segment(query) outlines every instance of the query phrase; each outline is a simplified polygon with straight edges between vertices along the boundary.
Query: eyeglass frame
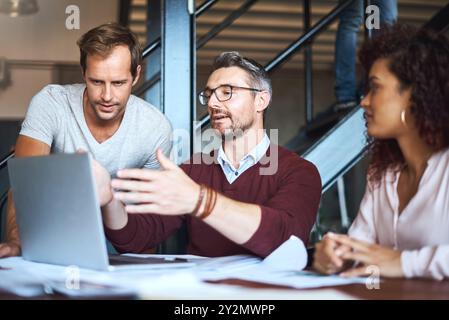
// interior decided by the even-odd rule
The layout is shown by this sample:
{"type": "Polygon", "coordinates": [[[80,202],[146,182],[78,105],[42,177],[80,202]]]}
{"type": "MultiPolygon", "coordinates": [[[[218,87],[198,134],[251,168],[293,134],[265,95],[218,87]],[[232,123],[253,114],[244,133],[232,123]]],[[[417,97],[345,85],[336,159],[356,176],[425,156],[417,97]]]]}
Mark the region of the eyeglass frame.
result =
{"type": "Polygon", "coordinates": [[[209,100],[212,95],[213,94],[214,94],[218,101],[223,102],[227,101],[231,99],[233,95],[233,89],[235,88],[248,90],[256,92],[262,92],[265,90],[261,89],[246,87],[236,86],[228,84],[222,84],[213,89],[206,89],[202,91],[198,94],[198,98],[201,105],[206,106],[207,106],[209,100]],[[226,87],[224,86],[230,87],[230,93],[229,98],[222,100],[220,99],[216,93],[217,88],[226,87]],[[211,92],[210,96],[208,97],[204,94],[206,90],[210,90],[211,92]],[[201,98],[207,98],[207,102],[203,104],[201,100],[203,99],[201,98]]]}

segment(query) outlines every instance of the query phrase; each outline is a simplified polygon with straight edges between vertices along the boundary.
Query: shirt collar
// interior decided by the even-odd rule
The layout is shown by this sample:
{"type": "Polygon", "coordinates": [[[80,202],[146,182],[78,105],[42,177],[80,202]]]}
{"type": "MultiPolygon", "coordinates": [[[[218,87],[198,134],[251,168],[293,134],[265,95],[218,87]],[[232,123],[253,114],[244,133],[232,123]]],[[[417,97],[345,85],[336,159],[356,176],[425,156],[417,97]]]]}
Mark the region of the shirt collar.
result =
{"type": "MultiPolygon", "coordinates": [[[[240,164],[250,158],[253,160],[253,164],[255,164],[260,161],[260,159],[264,156],[268,149],[270,144],[270,140],[266,133],[265,132],[263,139],[246,155],[241,159],[240,164]]],[[[221,145],[218,151],[217,160],[223,165],[227,164],[228,165],[232,167],[230,168],[234,168],[231,162],[228,158],[224,151],[223,146],[221,145]]]]}

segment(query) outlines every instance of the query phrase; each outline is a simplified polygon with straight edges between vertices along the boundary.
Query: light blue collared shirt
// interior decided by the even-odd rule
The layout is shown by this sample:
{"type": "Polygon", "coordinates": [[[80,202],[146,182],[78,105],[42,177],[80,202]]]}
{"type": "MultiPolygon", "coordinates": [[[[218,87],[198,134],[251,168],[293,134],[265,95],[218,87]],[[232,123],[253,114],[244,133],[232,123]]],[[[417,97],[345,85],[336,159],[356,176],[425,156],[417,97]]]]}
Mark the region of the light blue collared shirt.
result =
{"type": "Polygon", "coordinates": [[[240,160],[238,169],[235,168],[229,160],[223,149],[223,146],[220,146],[217,157],[218,162],[220,165],[229,183],[232,184],[240,175],[258,162],[264,156],[268,149],[270,144],[270,141],[266,133],[263,138],[259,144],[255,147],[245,156],[240,160]]]}

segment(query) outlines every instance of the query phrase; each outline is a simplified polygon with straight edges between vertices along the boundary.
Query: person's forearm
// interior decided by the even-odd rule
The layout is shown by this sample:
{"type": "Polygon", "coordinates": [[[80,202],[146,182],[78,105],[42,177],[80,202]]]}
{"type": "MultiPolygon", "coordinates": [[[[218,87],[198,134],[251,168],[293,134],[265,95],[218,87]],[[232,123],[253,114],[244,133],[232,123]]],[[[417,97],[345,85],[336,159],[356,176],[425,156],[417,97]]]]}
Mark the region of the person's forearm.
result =
{"type": "Polygon", "coordinates": [[[115,230],[119,230],[126,226],[128,222],[128,213],[126,212],[122,202],[115,199],[112,199],[109,203],[101,208],[103,220],[104,224],[110,229],[115,230]]]}
{"type": "Polygon", "coordinates": [[[6,241],[10,243],[14,243],[15,244],[20,245],[20,240],[18,228],[16,221],[16,214],[11,190],[8,193],[7,211],[6,218],[6,241]]]}
{"type": "Polygon", "coordinates": [[[261,217],[261,208],[257,205],[245,203],[233,200],[218,193],[216,204],[214,209],[208,217],[204,221],[226,237],[238,244],[242,244],[248,241],[255,233],[260,225],[261,217]]]}

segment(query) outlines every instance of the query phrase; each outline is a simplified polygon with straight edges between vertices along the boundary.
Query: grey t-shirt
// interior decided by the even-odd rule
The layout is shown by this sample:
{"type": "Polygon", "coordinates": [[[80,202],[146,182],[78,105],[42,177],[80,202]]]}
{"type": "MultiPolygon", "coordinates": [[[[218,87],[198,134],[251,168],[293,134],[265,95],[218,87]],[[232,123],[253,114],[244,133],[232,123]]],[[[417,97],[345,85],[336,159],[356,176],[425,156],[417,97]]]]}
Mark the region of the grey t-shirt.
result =
{"type": "Polygon", "coordinates": [[[129,168],[160,168],[156,158],[156,148],[161,148],[165,154],[169,155],[172,143],[171,138],[172,129],[169,121],[159,110],[143,100],[133,95],[128,100],[124,116],[119,128],[111,138],[99,144],[91,133],[86,123],[83,111],[83,94],[86,87],[85,84],[76,84],[72,85],[48,85],[33,97],[26,115],[20,134],[39,140],[50,146],[52,153],[72,153],[81,148],[87,151],[100,163],[106,168],[111,175],[115,175],[118,169],[129,168]]]}

